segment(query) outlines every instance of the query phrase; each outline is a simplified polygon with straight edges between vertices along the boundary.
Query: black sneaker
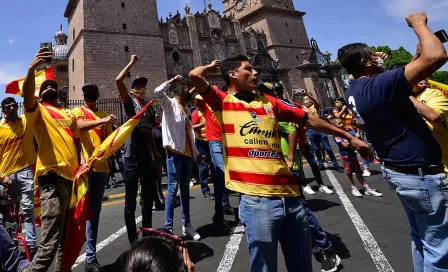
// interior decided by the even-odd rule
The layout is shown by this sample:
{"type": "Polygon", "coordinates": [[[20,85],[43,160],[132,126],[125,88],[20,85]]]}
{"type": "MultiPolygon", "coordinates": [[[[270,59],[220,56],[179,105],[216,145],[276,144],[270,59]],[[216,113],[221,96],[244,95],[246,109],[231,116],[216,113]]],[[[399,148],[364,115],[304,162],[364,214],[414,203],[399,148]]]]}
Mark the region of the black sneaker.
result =
{"type": "Polygon", "coordinates": [[[213,223],[221,230],[229,234],[231,233],[233,228],[232,227],[231,223],[225,220],[223,216],[218,216],[220,215],[215,214],[212,219],[213,223]]]}
{"type": "Polygon", "coordinates": [[[322,267],[321,271],[324,272],[332,272],[337,271],[338,267],[341,263],[341,260],[339,256],[332,251],[330,250],[324,250],[321,252],[322,258],[322,267]]]}
{"type": "Polygon", "coordinates": [[[230,215],[235,215],[234,209],[232,207],[228,207],[223,209],[223,214],[230,215]]]}
{"type": "Polygon", "coordinates": [[[322,171],[326,170],[326,168],[324,164],[323,163],[319,163],[319,170],[322,171]]]}
{"type": "Polygon", "coordinates": [[[85,268],[85,272],[98,272],[100,271],[100,267],[101,267],[97,261],[97,260],[96,260],[91,263],[87,263],[86,261],[85,268]]]}
{"type": "Polygon", "coordinates": [[[215,199],[212,194],[208,191],[207,191],[203,193],[204,198],[208,199],[213,200],[215,199]]]}

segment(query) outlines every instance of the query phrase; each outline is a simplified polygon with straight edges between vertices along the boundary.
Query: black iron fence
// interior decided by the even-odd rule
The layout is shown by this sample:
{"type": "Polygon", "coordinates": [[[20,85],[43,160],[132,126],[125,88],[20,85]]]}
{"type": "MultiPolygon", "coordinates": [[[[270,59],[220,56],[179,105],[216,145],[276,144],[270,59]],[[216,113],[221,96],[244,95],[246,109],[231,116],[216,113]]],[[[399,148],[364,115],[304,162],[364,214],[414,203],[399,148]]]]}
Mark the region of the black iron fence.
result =
{"type": "MultiPolygon", "coordinates": [[[[126,117],[124,109],[122,104],[119,98],[110,98],[106,99],[98,99],[97,104],[98,109],[107,113],[116,115],[118,119],[118,125],[122,124],[126,121],[126,117]]],[[[65,103],[64,107],[71,110],[71,109],[85,105],[84,100],[69,100],[65,103]]],[[[160,106],[156,100],[152,105],[153,105],[155,112],[161,116],[162,114],[162,110],[160,106]]],[[[18,105],[19,105],[18,111],[19,115],[24,113],[23,103],[19,101],[18,105]]],[[[2,119],[4,114],[1,114],[2,119]]]]}

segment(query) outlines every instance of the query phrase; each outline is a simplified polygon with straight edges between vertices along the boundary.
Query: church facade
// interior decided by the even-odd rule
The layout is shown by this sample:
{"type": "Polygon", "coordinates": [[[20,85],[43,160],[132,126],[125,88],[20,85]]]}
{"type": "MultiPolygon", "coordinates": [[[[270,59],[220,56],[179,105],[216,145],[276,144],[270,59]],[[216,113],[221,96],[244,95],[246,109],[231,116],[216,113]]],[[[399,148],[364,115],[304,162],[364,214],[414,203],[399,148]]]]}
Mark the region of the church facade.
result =
{"type": "MultiPolygon", "coordinates": [[[[295,10],[292,0],[223,0],[224,13],[214,10],[210,2],[202,12],[192,13],[189,6],[185,5],[185,16],[179,13],[158,19],[156,0],[69,0],[64,15],[69,22],[67,60],[69,81],[65,89],[68,99],[82,99],[81,87],[87,83],[94,83],[99,86],[102,98],[114,98],[119,95],[115,85],[115,78],[134,54],[139,56],[139,60],[129,73],[126,82],[130,86],[131,79],[137,76],[144,76],[148,78],[148,93],[164,81],[178,74],[185,76],[195,67],[208,64],[215,59],[223,60],[227,57],[238,54],[248,55],[263,81],[281,82],[290,94],[293,89],[306,89],[315,94],[323,105],[329,105],[332,99],[345,93],[339,66],[333,65],[319,50],[317,46],[310,45],[302,17],[306,13],[295,10]]],[[[225,85],[219,74],[209,76],[210,83],[220,87],[225,85]]]]}

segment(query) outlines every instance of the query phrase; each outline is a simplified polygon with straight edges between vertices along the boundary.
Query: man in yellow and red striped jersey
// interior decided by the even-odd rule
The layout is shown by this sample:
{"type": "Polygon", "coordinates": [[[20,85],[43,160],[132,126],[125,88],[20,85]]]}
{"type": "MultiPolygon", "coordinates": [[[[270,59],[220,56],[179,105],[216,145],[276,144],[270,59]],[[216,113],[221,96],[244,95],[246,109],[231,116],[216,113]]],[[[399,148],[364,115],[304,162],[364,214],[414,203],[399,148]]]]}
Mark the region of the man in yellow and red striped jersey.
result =
{"type": "Polygon", "coordinates": [[[191,83],[213,110],[223,130],[223,140],[226,187],[242,194],[240,204],[240,220],[245,227],[251,259],[251,271],[277,271],[277,248],[280,241],[288,271],[312,271],[311,254],[311,246],[309,226],[305,218],[305,209],[301,201],[298,185],[286,164],[282,154],[278,121],[288,121],[307,126],[316,130],[346,138],[354,146],[364,152],[368,152],[369,146],[348,133],[331,126],[318,118],[310,115],[289,103],[269,96],[258,95],[253,92],[258,87],[258,75],[246,56],[238,55],[224,60],[222,64],[216,60],[209,65],[195,68],[190,74],[191,83]],[[223,92],[212,86],[205,79],[206,74],[218,72],[219,67],[224,80],[228,86],[228,93],[223,92]]]}
{"type": "Polygon", "coordinates": [[[29,271],[47,271],[56,255],[56,271],[58,271],[62,261],[66,224],[66,215],[69,205],[75,173],[80,165],[84,164],[85,160],[81,150],[80,133],[75,118],[70,111],[60,107],[57,82],[50,80],[43,82],[39,90],[40,104],[34,95],[35,91],[35,69],[47,59],[52,57],[51,52],[45,52],[43,47],[33,59],[29,67],[23,86],[24,105],[25,115],[33,131],[39,149],[37,160],[35,176],[38,182],[42,209],[41,241],[37,253],[32,262],[29,271]]]}
{"type": "MultiPolygon", "coordinates": [[[[83,153],[85,158],[90,158],[95,150],[112,132],[112,125],[117,119],[115,115],[109,115],[108,113],[101,111],[97,108],[97,101],[100,96],[98,86],[94,84],[86,84],[82,88],[85,105],[81,107],[75,107],[72,111],[77,121],[81,136],[81,142],[83,153]]],[[[86,223],[86,257],[85,272],[99,271],[100,267],[96,257],[96,247],[99,219],[105,188],[108,178],[109,169],[108,160],[103,160],[94,164],[93,168],[88,174],[88,197],[91,210],[93,213],[93,218],[89,218],[86,223]]]]}

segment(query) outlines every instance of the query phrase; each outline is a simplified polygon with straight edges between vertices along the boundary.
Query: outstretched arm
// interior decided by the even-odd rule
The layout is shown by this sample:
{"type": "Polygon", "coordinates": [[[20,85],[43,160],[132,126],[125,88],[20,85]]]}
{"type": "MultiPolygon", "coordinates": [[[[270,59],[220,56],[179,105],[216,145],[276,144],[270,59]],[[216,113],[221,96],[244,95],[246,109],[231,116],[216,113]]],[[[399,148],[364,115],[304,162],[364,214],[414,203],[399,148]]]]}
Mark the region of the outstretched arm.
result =
{"type": "Polygon", "coordinates": [[[36,89],[35,76],[35,70],[40,64],[44,63],[46,58],[52,58],[52,52],[45,52],[46,48],[41,48],[33,59],[29,66],[22,88],[24,101],[24,105],[26,110],[30,110],[36,107],[37,99],[34,94],[36,89]]]}
{"type": "Polygon", "coordinates": [[[437,112],[428,106],[417,100],[415,97],[411,96],[410,97],[410,98],[414,105],[417,109],[420,115],[428,121],[432,123],[436,123],[441,121],[441,119],[437,112]]]}
{"type": "Polygon", "coordinates": [[[209,82],[205,79],[206,75],[210,73],[215,73],[219,71],[221,63],[219,60],[215,60],[210,64],[206,66],[201,66],[194,69],[189,73],[189,77],[192,85],[194,86],[196,91],[200,94],[206,92],[209,86],[209,82]]]}
{"type": "Polygon", "coordinates": [[[133,65],[137,62],[138,58],[138,56],[136,55],[132,55],[131,58],[130,62],[128,64],[120,73],[117,77],[116,80],[116,84],[119,91],[120,96],[123,101],[125,101],[129,96],[128,90],[124,82],[125,78],[126,78],[128,73],[133,65]]]}

